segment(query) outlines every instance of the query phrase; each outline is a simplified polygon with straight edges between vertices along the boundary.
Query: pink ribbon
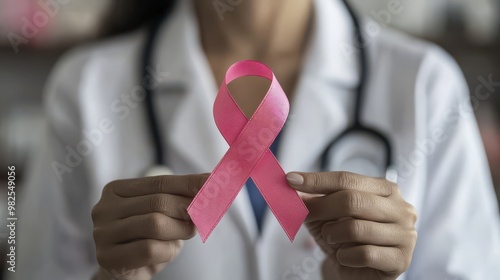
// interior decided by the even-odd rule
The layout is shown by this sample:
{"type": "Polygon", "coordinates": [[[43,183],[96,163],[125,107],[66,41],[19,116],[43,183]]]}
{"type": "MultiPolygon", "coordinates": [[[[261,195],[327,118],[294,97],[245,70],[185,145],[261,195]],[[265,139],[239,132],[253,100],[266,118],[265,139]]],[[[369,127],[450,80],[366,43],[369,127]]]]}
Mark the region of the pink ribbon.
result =
{"type": "Polygon", "coordinates": [[[199,232],[204,243],[226,212],[249,177],[251,177],[289,238],[292,241],[309,212],[295,190],[289,187],[286,178],[285,173],[277,160],[269,149],[270,146],[283,127],[289,112],[289,105],[287,97],[273,73],[266,65],[256,61],[245,60],[235,63],[229,68],[216,98],[213,109],[216,125],[230,147],[213,171],[188,208],[188,212],[199,232]],[[227,87],[230,82],[242,76],[256,76],[268,79],[271,83],[269,90],[250,119],[248,120],[231,95],[227,87]]]}

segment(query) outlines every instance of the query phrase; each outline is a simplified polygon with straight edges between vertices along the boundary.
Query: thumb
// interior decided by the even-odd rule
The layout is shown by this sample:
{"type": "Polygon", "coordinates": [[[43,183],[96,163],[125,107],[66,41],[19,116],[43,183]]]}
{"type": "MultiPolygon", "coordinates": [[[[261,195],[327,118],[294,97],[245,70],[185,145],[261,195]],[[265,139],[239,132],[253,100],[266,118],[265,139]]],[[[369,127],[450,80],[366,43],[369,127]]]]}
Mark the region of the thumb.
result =
{"type": "Polygon", "coordinates": [[[299,173],[293,172],[289,172],[286,176],[288,183],[292,188],[296,189],[299,196],[302,200],[305,200],[313,196],[308,193],[302,191],[304,182],[304,177],[299,173]]]}
{"type": "Polygon", "coordinates": [[[289,172],[286,176],[289,185],[294,189],[298,191],[300,197],[302,198],[315,197],[319,195],[326,194],[326,190],[317,187],[317,184],[324,179],[320,173],[295,172],[289,172]]]}

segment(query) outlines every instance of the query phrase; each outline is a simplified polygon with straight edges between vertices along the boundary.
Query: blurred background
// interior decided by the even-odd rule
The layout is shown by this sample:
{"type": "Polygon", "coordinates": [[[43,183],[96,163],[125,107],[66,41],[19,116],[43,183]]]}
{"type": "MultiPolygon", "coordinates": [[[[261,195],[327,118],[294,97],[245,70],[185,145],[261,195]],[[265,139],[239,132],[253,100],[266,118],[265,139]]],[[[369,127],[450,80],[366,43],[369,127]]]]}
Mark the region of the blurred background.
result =
{"type": "MultiPolygon", "coordinates": [[[[47,77],[58,58],[70,47],[101,38],[108,14],[120,12],[111,10],[111,0],[0,0],[0,186],[0,218],[4,222],[6,213],[6,179],[8,165],[16,165],[17,183],[23,180],[25,167],[29,161],[34,144],[39,141],[44,122],[41,103],[44,86],[47,77]]],[[[454,56],[465,74],[473,99],[477,87],[490,79],[500,84],[500,0],[422,0],[418,1],[406,0],[353,0],[361,14],[372,18],[382,26],[388,26],[437,43],[454,56]]],[[[483,86],[491,93],[489,97],[479,101],[475,111],[480,127],[497,191],[497,197],[500,192],[500,86],[483,86]]],[[[5,250],[5,228],[0,228],[0,251],[5,250]]],[[[2,251],[0,257],[0,270],[6,254],[2,251]]],[[[17,192],[22,191],[22,187],[18,187],[17,192]]]]}

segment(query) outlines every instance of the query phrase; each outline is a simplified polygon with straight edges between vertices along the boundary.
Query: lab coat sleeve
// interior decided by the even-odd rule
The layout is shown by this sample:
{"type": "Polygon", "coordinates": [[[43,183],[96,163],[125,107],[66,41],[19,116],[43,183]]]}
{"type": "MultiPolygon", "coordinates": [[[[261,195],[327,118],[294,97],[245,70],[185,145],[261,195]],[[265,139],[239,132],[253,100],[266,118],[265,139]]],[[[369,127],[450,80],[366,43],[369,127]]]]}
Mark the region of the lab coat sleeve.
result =
{"type": "Polygon", "coordinates": [[[92,208],[90,196],[91,192],[85,165],[71,150],[75,150],[81,136],[78,103],[79,80],[84,68],[86,57],[82,51],[70,54],[59,63],[52,75],[48,85],[45,100],[45,107],[48,123],[44,140],[37,149],[37,153],[32,162],[27,183],[22,191],[19,203],[20,207],[18,232],[18,260],[16,273],[6,273],[7,279],[16,280],[34,279],[39,280],[51,280],[58,279],[71,280],[90,279],[97,269],[92,236],[92,222],[89,214],[92,208]]]}
{"type": "Polygon", "coordinates": [[[425,133],[423,139],[427,140],[428,147],[424,173],[423,188],[425,192],[417,226],[419,234],[412,264],[405,279],[426,279],[453,280],[466,279],[489,280],[500,279],[500,228],[498,207],[481,139],[475,119],[474,113],[484,100],[484,95],[479,96],[476,92],[470,98],[467,86],[459,68],[451,58],[440,50],[434,50],[426,58],[422,64],[417,82],[416,97],[421,106],[421,114],[426,121],[419,125],[425,133]]]}

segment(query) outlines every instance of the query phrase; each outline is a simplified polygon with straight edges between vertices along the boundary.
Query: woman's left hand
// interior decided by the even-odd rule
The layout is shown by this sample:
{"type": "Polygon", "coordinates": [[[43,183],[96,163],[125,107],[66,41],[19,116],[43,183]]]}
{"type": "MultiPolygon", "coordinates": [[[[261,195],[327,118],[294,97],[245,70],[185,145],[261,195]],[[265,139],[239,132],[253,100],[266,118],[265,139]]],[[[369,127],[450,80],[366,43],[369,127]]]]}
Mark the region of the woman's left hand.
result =
{"type": "Polygon", "coordinates": [[[286,175],[290,185],[299,192],[310,212],[306,220],[306,225],[316,241],[327,255],[322,271],[324,279],[377,279],[390,280],[395,279],[409,268],[417,238],[417,233],[415,228],[416,218],[416,209],[404,200],[397,185],[382,178],[374,178],[346,172],[332,172],[310,173],[293,172],[286,175]]]}

